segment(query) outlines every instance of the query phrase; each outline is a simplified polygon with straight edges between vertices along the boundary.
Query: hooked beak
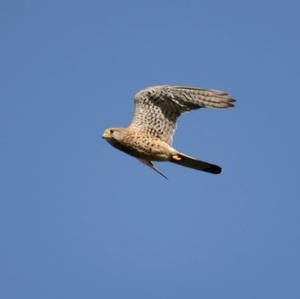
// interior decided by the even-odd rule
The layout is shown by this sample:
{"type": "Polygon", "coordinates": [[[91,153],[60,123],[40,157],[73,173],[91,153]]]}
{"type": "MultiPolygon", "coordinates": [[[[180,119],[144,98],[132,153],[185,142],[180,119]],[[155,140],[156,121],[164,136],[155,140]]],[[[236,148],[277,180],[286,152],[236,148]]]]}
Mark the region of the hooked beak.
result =
{"type": "Polygon", "coordinates": [[[107,139],[111,137],[110,134],[110,132],[109,131],[105,131],[102,136],[103,139],[107,139]]]}

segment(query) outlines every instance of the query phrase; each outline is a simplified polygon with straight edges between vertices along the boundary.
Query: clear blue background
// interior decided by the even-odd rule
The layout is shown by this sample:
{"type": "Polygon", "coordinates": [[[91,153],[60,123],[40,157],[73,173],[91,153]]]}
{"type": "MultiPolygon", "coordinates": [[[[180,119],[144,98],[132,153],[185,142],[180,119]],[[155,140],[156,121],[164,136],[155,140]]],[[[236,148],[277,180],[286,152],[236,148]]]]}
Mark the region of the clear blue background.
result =
{"type": "Polygon", "coordinates": [[[197,1],[0,1],[1,56],[0,120],[1,124],[0,297],[4,299],[117,298],[142,299],[163,298],[247,299],[260,298],[300,299],[299,143],[300,76],[299,1],[197,1]],[[127,126],[133,114],[133,96],[139,89],[156,84],[175,84],[213,88],[228,91],[238,100],[236,109],[227,110],[201,110],[182,116],[175,138],[175,147],[189,154],[224,166],[224,175],[215,176],[166,163],[158,165],[169,178],[168,182],[132,158],[114,149],[101,138],[104,128],[114,126],[127,126]]]}

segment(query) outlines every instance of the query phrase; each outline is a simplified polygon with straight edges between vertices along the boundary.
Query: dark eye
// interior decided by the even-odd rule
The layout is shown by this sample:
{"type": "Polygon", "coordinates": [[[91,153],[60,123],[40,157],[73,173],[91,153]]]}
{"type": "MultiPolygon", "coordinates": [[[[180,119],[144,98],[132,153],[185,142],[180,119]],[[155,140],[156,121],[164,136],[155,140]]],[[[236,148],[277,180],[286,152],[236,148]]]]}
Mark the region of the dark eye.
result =
{"type": "Polygon", "coordinates": [[[114,132],[111,128],[110,133],[110,134],[114,134],[112,133],[114,132]]]}

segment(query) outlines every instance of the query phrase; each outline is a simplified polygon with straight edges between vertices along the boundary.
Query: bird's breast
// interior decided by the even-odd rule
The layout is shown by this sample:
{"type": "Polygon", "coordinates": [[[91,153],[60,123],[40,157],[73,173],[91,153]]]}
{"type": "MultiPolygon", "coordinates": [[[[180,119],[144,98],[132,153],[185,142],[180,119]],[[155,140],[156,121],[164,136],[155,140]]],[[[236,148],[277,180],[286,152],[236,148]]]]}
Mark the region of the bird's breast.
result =
{"type": "Polygon", "coordinates": [[[171,147],[163,141],[160,140],[147,135],[140,135],[136,134],[134,135],[126,136],[121,142],[114,140],[110,142],[113,146],[126,153],[135,157],[155,161],[167,161],[172,153],[171,147]]]}

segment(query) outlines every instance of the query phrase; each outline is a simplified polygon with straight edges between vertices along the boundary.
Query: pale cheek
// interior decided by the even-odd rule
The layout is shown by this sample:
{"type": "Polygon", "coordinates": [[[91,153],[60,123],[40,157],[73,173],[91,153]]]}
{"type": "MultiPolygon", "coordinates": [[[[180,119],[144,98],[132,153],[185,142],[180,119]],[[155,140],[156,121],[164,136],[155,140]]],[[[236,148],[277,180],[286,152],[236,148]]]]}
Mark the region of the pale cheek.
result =
{"type": "Polygon", "coordinates": [[[122,141],[122,136],[120,134],[116,133],[115,133],[113,137],[115,138],[113,139],[116,139],[118,141],[122,141]]]}

